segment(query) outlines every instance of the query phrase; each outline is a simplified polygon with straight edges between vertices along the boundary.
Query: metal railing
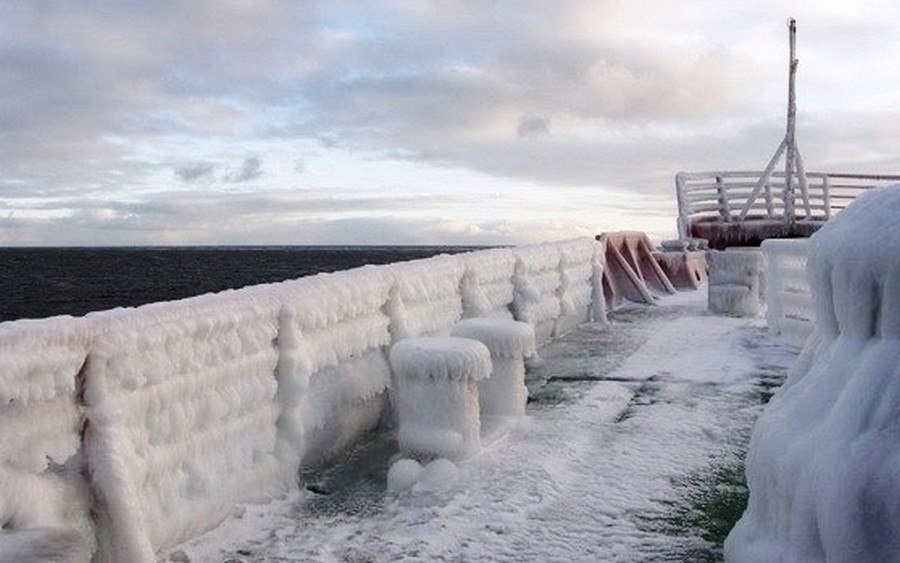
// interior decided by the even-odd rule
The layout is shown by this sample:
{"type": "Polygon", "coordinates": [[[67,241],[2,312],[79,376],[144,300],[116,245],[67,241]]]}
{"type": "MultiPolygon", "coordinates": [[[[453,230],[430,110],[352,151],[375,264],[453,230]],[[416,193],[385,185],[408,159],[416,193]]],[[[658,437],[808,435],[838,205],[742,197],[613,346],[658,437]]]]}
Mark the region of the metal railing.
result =
{"type": "Polygon", "coordinates": [[[676,193],[679,213],[678,228],[680,238],[690,238],[691,224],[699,222],[744,223],[765,221],[790,223],[801,222],[823,222],[844,208],[861,193],[872,188],[900,181],[900,175],[838,174],[807,172],[804,178],[795,175],[789,189],[786,185],[784,173],[773,172],[758,189],[760,180],[764,174],[761,170],[693,173],[680,172],[676,176],[676,193]]]}
{"type": "Polygon", "coordinates": [[[767,309],[766,316],[769,329],[772,333],[777,334],[796,345],[801,346],[813,331],[815,323],[815,318],[810,286],[807,276],[806,269],[809,239],[770,239],[762,242],[761,249],[766,258],[765,287],[767,309]]]}

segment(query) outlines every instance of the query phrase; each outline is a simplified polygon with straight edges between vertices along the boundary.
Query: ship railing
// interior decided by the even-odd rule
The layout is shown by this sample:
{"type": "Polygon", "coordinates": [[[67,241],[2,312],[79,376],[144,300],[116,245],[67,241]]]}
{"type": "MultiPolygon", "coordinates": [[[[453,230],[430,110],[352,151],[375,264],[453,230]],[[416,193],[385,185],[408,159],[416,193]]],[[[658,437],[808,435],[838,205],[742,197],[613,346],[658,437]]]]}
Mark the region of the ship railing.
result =
{"type": "Polygon", "coordinates": [[[782,222],[788,224],[799,222],[824,222],[846,207],[859,195],[867,190],[887,184],[900,182],[900,175],[885,175],[807,172],[803,178],[796,174],[790,183],[785,182],[785,173],[773,172],[759,184],[764,175],[762,171],[680,172],[675,177],[678,210],[678,230],[680,238],[691,238],[691,225],[700,222],[735,223],[782,222]]]}

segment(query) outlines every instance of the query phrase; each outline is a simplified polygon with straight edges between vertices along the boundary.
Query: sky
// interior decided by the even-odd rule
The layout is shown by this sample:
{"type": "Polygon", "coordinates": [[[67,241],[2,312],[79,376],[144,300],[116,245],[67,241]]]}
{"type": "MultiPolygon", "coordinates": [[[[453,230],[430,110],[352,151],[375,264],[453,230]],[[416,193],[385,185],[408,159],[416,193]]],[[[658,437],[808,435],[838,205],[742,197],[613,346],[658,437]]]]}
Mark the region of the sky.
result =
{"type": "Polygon", "coordinates": [[[762,169],[784,135],[787,74],[787,18],[796,16],[798,29],[798,142],[808,171],[899,173],[900,163],[900,4],[894,0],[825,1],[629,0],[405,0],[372,2],[251,0],[0,0],[0,245],[371,244],[519,244],[620,230],[644,230],[657,240],[675,236],[674,175],[680,171],[762,169]]]}

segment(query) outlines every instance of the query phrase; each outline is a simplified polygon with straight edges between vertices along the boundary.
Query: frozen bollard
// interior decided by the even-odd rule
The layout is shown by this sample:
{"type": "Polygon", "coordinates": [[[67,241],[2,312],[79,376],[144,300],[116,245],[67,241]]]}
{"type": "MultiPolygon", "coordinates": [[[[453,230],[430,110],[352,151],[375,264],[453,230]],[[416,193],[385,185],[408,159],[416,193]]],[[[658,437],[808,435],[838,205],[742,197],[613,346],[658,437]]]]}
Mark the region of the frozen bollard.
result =
{"type": "Polygon", "coordinates": [[[481,447],[478,382],[490,376],[492,368],[489,349],[480,342],[471,339],[448,337],[424,337],[406,339],[393,346],[390,353],[390,361],[394,376],[394,395],[398,424],[398,439],[401,453],[408,457],[429,459],[443,457],[459,461],[477,454],[481,447]]]}
{"type": "Polygon", "coordinates": [[[754,317],[761,313],[760,286],[764,260],[762,253],[757,250],[730,250],[725,252],[715,251],[708,253],[709,270],[708,289],[708,303],[709,311],[743,317],[754,317]]]}
{"type": "Polygon", "coordinates": [[[525,373],[525,358],[536,355],[534,330],[528,323],[510,320],[482,318],[471,318],[458,321],[451,330],[451,335],[476,340],[484,344],[490,352],[493,368],[491,376],[479,382],[480,414],[483,422],[489,417],[518,417],[524,415],[528,392],[524,383],[525,373]]]}

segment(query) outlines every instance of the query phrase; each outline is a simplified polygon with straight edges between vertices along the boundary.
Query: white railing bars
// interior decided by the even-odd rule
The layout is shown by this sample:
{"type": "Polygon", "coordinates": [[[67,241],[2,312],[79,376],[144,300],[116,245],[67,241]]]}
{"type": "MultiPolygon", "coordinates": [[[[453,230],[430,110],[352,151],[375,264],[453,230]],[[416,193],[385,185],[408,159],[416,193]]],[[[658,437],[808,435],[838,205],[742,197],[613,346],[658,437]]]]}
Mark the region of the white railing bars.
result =
{"type": "Polygon", "coordinates": [[[872,188],[900,181],[900,175],[889,175],[805,172],[803,180],[795,174],[790,183],[801,187],[798,191],[786,190],[785,172],[776,171],[769,174],[758,171],[720,171],[692,173],[679,172],[675,178],[678,209],[678,229],[680,238],[691,238],[691,226],[697,223],[743,223],[778,222],[793,224],[797,222],[823,222],[844,208],[861,193],[872,188]]]}

